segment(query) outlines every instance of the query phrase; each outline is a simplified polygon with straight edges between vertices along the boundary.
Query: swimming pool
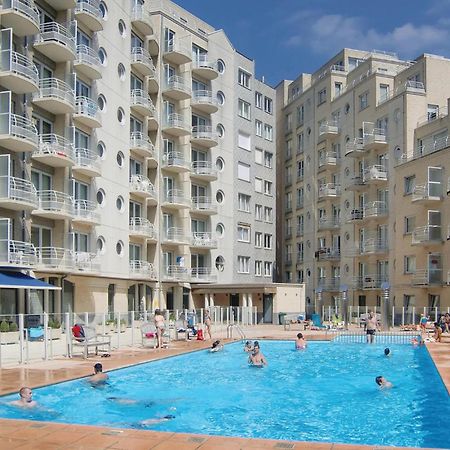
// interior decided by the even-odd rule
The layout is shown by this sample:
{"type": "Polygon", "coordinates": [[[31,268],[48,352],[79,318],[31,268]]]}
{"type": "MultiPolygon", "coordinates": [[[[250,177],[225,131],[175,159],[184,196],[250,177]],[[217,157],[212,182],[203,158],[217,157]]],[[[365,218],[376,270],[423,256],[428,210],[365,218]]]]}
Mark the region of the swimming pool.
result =
{"type": "Polygon", "coordinates": [[[0,416],[4,417],[120,427],[142,427],[141,421],[171,415],[173,419],[147,426],[151,430],[279,439],[420,447],[448,447],[443,437],[450,426],[450,401],[446,390],[426,349],[390,343],[392,357],[385,358],[382,345],[340,344],[325,342],[310,342],[307,351],[293,351],[293,341],[261,341],[261,349],[269,361],[269,366],[262,369],[249,368],[241,344],[226,345],[224,352],[212,353],[205,351],[196,352],[111,372],[109,384],[103,388],[93,388],[84,380],[77,380],[34,390],[34,397],[47,411],[26,411],[4,404],[18,395],[0,398],[0,416]],[[383,375],[395,384],[392,390],[381,391],[373,381],[377,375],[383,375]],[[120,404],[116,399],[136,400],[138,403],[120,404]]]}

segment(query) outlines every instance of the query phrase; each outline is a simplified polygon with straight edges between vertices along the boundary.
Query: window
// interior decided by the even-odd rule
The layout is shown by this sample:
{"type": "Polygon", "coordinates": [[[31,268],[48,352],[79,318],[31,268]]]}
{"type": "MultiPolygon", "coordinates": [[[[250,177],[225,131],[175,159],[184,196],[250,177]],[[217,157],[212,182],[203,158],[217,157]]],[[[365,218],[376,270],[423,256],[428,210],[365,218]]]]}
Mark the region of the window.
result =
{"type": "Polygon", "coordinates": [[[292,131],[292,114],[290,113],[286,115],[285,124],[285,130],[287,133],[292,131]]]}
{"type": "Polygon", "coordinates": [[[262,232],[255,232],[255,247],[258,248],[262,248],[263,236],[262,232]]]}
{"type": "Polygon", "coordinates": [[[317,101],[318,106],[326,102],[326,88],[318,92],[318,103],[317,101]]]}
{"type": "Polygon", "coordinates": [[[272,234],[265,233],[264,236],[264,248],[267,249],[272,249],[272,242],[273,238],[272,234]]]}
{"type": "Polygon", "coordinates": [[[285,232],[287,237],[291,237],[292,233],[292,218],[287,218],[285,221],[285,232]]]}
{"type": "Polygon", "coordinates": [[[292,209],[292,192],[287,192],[285,195],[285,203],[286,211],[291,211],[292,209]]]}
{"type": "Polygon", "coordinates": [[[304,160],[299,160],[301,161],[297,161],[297,180],[302,180],[304,177],[304,160]]]}
{"type": "Polygon", "coordinates": [[[245,194],[239,193],[238,194],[238,209],[241,210],[239,211],[250,212],[250,199],[251,197],[245,194]]]}
{"type": "Polygon", "coordinates": [[[303,208],[304,202],[304,190],[303,188],[299,188],[298,190],[297,188],[297,208],[303,208]]]}
{"type": "Polygon", "coordinates": [[[408,176],[404,178],[404,194],[407,195],[412,194],[415,187],[415,175],[411,175],[413,176],[408,176]]]}
{"type": "Polygon", "coordinates": [[[249,267],[250,257],[242,256],[238,256],[238,273],[249,273],[249,267]]]}
{"type": "Polygon", "coordinates": [[[250,182],[250,166],[246,164],[239,162],[238,163],[238,179],[245,181],[250,182]]]}
{"type": "Polygon", "coordinates": [[[255,107],[259,109],[262,109],[263,97],[263,95],[259,92],[255,92],[255,107]]]}
{"type": "Polygon", "coordinates": [[[303,125],[304,121],[305,112],[304,105],[302,105],[297,107],[297,125],[299,126],[303,125]]]}
{"type": "Polygon", "coordinates": [[[255,276],[262,276],[262,261],[258,260],[256,261],[255,262],[255,276]]]}
{"type": "Polygon", "coordinates": [[[271,152],[265,151],[264,154],[264,166],[268,168],[272,168],[273,159],[273,155],[271,152]]]}
{"type": "Polygon", "coordinates": [[[404,273],[407,274],[411,274],[415,273],[416,269],[416,256],[404,256],[404,273]]]}
{"type": "Polygon", "coordinates": [[[429,104],[427,106],[427,120],[430,121],[431,121],[437,118],[439,113],[439,105],[429,104]]]}
{"type": "Polygon", "coordinates": [[[334,85],[334,96],[335,98],[341,95],[342,91],[343,84],[340,82],[335,82],[334,85]]]}
{"type": "Polygon", "coordinates": [[[304,232],[304,216],[302,215],[298,216],[297,217],[297,236],[302,236],[304,232]]]}
{"type": "Polygon", "coordinates": [[[368,107],[368,91],[366,91],[366,92],[360,95],[359,98],[359,106],[360,110],[362,110],[368,107]]]}
{"type": "Polygon", "coordinates": [[[304,135],[305,134],[301,133],[297,135],[297,154],[302,154],[304,151],[304,135]]]}
{"type": "Polygon", "coordinates": [[[265,96],[264,99],[264,110],[266,113],[273,114],[273,100],[270,98],[265,96]]]}
{"type": "Polygon", "coordinates": [[[255,120],[255,134],[260,137],[264,136],[263,135],[263,123],[261,121],[257,120],[255,120]]]}
{"type": "Polygon", "coordinates": [[[292,166],[289,166],[285,167],[285,185],[290,185],[292,182],[292,166]]]}
{"type": "Polygon", "coordinates": [[[238,84],[246,88],[250,89],[250,84],[251,74],[241,69],[239,69],[238,72],[238,84]]]}
{"type": "Polygon", "coordinates": [[[408,311],[411,307],[412,309],[415,305],[415,295],[409,295],[405,294],[403,298],[403,307],[407,309],[408,311]]]}
{"type": "Polygon", "coordinates": [[[411,234],[413,231],[415,227],[415,216],[408,216],[404,218],[404,234],[411,234]]]}
{"type": "Polygon", "coordinates": [[[263,163],[263,150],[258,148],[255,148],[255,163],[258,164],[262,165],[263,163]]]}
{"type": "Polygon", "coordinates": [[[255,177],[255,191],[259,193],[262,193],[262,187],[263,183],[262,182],[263,180],[261,178],[255,177]]]}
{"type": "Polygon", "coordinates": [[[255,204],[255,220],[260,221],[264,220],[263,219],[263,208],[261,204],[255,204]]]}
{"type": "Polygon", "coordinates": [[[286,153],[285,155],[286,159],[290,159],[292,156],[292,140],[287,140],[286,143],[286,153]]]}
{"type": "Polygon", "coordinates": [[[264,138],[269,141],[273,141],[273,128],[272,126],[268,124],[264,124],[264,138]]]}
{"type": "Polygon", "coordinates": [[[273,209],[270,207],[264,207],[264,221],[268,223],[272,223],[273,221],[273,209]]]}
{"type": "Polygon", "coordinates": [[[273,276],[272,275],[272,262],[265,261],[264,264],[264,276],[269,277],[273,276]]]}
{"type": "Polygon", "coordinates": [[[380,84],[379,87],[379,103],[385,102],[389,97],[389,85],[385,84],[380,84]]]}
{"type": "Polygon", "coordinates": [[[251,105],[247,102],[241,99],[239,99],[238,102],[238,114],[239,116],[248,120],[250,120],[251,116],[250,112],[251,110],[251,105]]]}
{"type": "Polygon", "coordinates": [[[248,151],[252,150],[251,149],[251,136],[248,134],[241,131],[239,131],[238,134],[238,147],[248,151]]]}
{"type": "Polygon", "coordinates": [[[237,229],[238,237],[236,238],[239,240],[237,241],[250,243],[250,236],[251,230],[249,225],[238,225],[237,229]]]}
{"type": "Polygon", "coordinates": [[[286,263],[290,263],[292,260],[292,244],[286,244],[285,247],[285,261],[286,263]]]}
{"type": "Polygon", "coordinates": [[[264,194],[272,196],[273,195],[273,191],[272,186],[273,188],[273,184],[271,181],[265,180],[264,181],[264,194]]]}

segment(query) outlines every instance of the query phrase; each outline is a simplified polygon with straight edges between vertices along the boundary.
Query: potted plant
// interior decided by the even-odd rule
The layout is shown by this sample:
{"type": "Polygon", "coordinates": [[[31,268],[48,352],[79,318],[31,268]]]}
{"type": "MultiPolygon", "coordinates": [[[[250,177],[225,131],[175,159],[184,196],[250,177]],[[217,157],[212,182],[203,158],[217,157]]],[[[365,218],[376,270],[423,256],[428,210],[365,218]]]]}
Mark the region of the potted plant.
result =
{"type": "Polygon", "coordinates": [[[51,329],[50,333],[52,341],[54,339],[60,339],[62,335],[62,331],[60,322],[57,320],[51,320],[51,318],[48,322],[48,327],[51,328],[51,329]]]}
{"type": "Polygon", "coordinates": [[[10,325],[7,321],[2,321],[0,324],[0,340],[2,344],[13,344],[18,342],[19,340],[19,333],[17,325],[14,321],[10,325]]]}

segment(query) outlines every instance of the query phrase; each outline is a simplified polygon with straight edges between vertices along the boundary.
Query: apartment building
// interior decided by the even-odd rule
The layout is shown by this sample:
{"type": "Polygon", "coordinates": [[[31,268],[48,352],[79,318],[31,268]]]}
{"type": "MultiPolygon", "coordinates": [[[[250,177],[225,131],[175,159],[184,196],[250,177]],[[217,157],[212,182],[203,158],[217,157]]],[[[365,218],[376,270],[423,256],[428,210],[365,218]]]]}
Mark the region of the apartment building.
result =
{"type": "Polygon", "coordinates": [[[413,61],[402,61],[394,54],[343,49],[313,74],[302,74],[294,81],[283,81],[277,86],[278,128],[277,148],[278,192],[277,216],[284,218],[277,225],[279,240],[277,258],[281,263],[279,278],[286,282],[306,282],[306,299],[309,310],[321,310],[323,306],[340,307],[344,297],[353,306],[381,306],[383,297],[390,295],[390,306],[408,306],[450,306],[442,291],[449,262],[444,236],[449,222],[443,207],[446,185],[445,154],[448,158],[447,123],[441,116],[449,95],[450,61],[439,56],[425,54],[413,61]],[[437,155],[419,157],[422,148],[439,148],[437,155]],[[439,183],[438,194],[430,203],[428,194],[439,183]],[[439,233],[439,239],[427,239],[428,233],[439,233]],[[424,199],[418,201],[419,189],[424,191],[424,199]],[[436,273],[441,273],[439,282],[435,281],[436,273]]]}
{"type": "Polygon", "coordinates": [[[275,90],[255,77],[255,62],[236,51],[222,30],[217,30],[170,1],[129,0],[2,0],[0,6],[1,44],[0,91],[0,135],[1,181],[0,204],[1,241],[0,264],[4,270],[26,270],[62,291],[28,291],[3,288],[0,314],[78,311],[108,312],[160,308],[176,309],[215,304],[257,306],[271,318],[277,287],[271,283],[275,257],[275,90]]]}

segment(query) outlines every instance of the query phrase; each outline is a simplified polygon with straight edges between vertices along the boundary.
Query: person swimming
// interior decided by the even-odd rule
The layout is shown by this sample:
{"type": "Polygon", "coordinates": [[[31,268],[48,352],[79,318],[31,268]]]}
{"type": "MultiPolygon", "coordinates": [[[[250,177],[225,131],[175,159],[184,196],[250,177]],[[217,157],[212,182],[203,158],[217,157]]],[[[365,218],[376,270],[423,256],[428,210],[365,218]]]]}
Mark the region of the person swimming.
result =
{"type": "Polygon", "coordinates": [[[224,345],[220,344],[220,340],[214,341],[210,349],[210,352],[217,352],[223,350],[223,346],[224,345]]]}
{"type": "Polygon", "coordinates": [[[385,348],[384,351],[384,355],[388,357],[389,356],[391,356],[391,352],[389,348],[385,348]]]}
{"type": "Polygon", "coordinates": [[[244,348],[244,352],[245,352],[249,353],[253,351],[253,345],[251,341],[246,341],[244,348]]]}
{"type": "Polygon", "coordinates": [[[375,379],[376,384],[379,386],[383,389],[388,388],[392,388],[393,386],[394,385],[382,376],[377,376],[375,379]]]}
{"type": "Polygon", "coordinates": [[[295,345],[295,346],[297,350],[302,349],[306,349],[307,345],[307,343],[305,339],[304,338],[302,333],[298,333],[297,335],[297,339],[295,345]]]}

